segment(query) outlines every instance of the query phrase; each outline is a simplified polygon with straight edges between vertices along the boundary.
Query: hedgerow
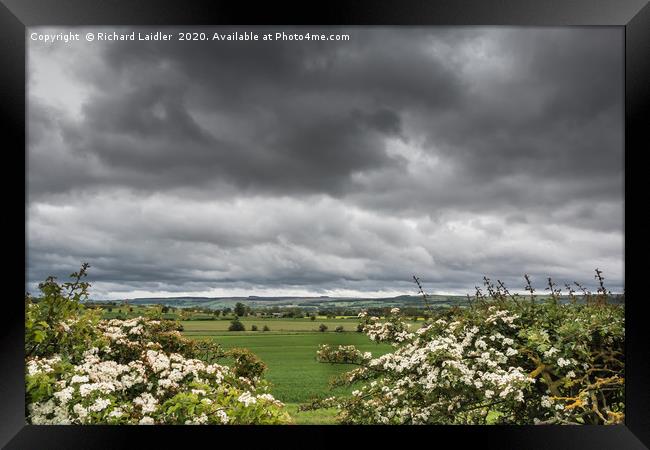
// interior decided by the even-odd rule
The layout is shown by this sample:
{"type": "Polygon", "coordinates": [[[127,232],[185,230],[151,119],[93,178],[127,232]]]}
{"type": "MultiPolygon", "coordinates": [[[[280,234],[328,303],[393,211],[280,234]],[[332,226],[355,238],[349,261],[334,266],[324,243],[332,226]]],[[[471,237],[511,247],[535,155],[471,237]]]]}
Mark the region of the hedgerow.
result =
{"type": "Polygon", "coordinates": [[[479,288],[469,308],[453,308],[444,312],[433,313],[420,329],[412,330],[395,307],[385,322],[361,312],[363,330],[373,341],[392,343],[394,351],[374,359],[369,352],[362,353],[351,346],[321,346],[316,357],[323,362],[352,364],[358,367],[333,381],[333,385],[356,385],[352,395],[319,399],[302,406],[303,410],[337,406],[340,422],[347,424],[614,424],[624,421],[624,303],[612,301],[613,296],[604,289],[601,272],[597,270],[596,277],[600,285],[596,295],[584,290],[579,297],[568,285],[568,297],[549,280],[548,297],[540,302],[526,275],[528,296],[511,295],[501,281],[495,286],[488,278],[483,279],[489,294],[484,295],[479,288]]]}
{"type": "Polygon", "coordinates": [[[72,274],[73,281],[59,285],[52,276],[38,286],[42,295],[38,298],[25,295],[26,416],[30,424],[283,424],[291,421],[281,402],[268,393],[269,385],[261,378],[266,367],[254,354],[242,349],[225,352],[212,342],[190,340],[181,336],[178,323],[149,317],[139,317],[128,320],[100,320],[99,312],[84,307],[82,303],[88,296],[89,283],[83,281],[88,267],[85,263],[79,272],[72,274]],[[230,367],[214,362],[223,357],[231,357],[235,363],[230,367]]]}

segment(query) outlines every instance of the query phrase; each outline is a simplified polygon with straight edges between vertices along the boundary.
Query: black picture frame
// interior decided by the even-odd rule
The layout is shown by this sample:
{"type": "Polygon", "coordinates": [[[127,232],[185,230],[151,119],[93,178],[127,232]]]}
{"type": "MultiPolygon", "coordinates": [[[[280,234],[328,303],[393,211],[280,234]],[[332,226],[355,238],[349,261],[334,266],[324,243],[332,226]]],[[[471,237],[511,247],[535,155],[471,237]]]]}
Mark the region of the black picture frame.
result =
{"type": "MultiPolygon", "coordinates": [[[[647,0],[500,0],[395,1],[370,0],[291,3],[208,0],[191,1],[143,0],[0,0],[1,111],[4,137],[5,177],[5,224],[18,224],[19,210],[26,211],[26,196],[21,197],[15,188],[22,175],[26,184],[25,62],[26,27],[44,25],[293,25],[510,25],[533,26],[619,26],[625,29],[625,200],[642,186],[632,175],[632,167],[639,178],[639,158],[648,145],[648,92],[650,88],[650,7],[647,0]]],[[[641,268],[631,262],[641,252],[640,245],[626,245],[641,236],[631,228],[643,208],[625,208],[625,257],[627,298],[626,311],[626,425],[613,426],[361,427],[233,427],[139,426],[121,427],[99,426],[34,426],[25,424],[24,403],[24,309],[19,299],[25,294],[16,260],[21,257],[26,261],[26,242],[18,238],[26,229],[6,230],[5,241],[11,244],[10,263],[5,272],[5,285],[10,287],[3,304],[4,320],[0,332],[2,370],[0,377],[0,445],[15,449],[129,448],[145,438],[148,446],[160,445],[164,448],[199,444],[204,439],[218,446],[223,438],[241,439],[244,446],[254,439],[257,445],[309,447],[322,441],[338,447],[338,438],[348,441],[351,437],[380,442],[393,435],[408,445],[417,445],[415,438],[431,445],[479,445],[483,448],[516,449],[534,449],[538,448],[641,449],[650,446],[650,354],[650,327],[646,326],[639,283],[641,268]]]]}

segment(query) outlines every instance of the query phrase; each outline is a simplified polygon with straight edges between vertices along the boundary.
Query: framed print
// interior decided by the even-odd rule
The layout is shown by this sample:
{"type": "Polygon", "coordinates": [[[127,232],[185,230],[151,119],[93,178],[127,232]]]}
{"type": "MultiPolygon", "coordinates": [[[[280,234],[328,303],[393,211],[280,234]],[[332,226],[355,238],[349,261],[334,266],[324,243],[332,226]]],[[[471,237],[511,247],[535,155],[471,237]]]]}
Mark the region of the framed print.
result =
{"type": "Polygon", "coordinates": [[[0,8],[4,84],[2,108],[8,145],[7,196],[13,210],[24,211],[24,245],[15,238],[6,239],[25,263],[22,286],[11,266],[3,332],[2,443],[7,448],[129,448],[137,440],[172,446],[198,439],[278,445],[287,439],[309,446],[317,434],[335,445],[352,437],[371,444],[395,434],[500,448],[647,448],[650,442],[647,335],[634,256],[639,248],[629,244],[637,208],[625,206],[639,186],[639,156],[647,145],[647,99],[650,8],[645,1],[561,2],[333,2],[309,7],[285,3],[38,1],[4,0],[0,8]],[[24,175],[24,196],[16,195],[16,180],[24,175]]]}

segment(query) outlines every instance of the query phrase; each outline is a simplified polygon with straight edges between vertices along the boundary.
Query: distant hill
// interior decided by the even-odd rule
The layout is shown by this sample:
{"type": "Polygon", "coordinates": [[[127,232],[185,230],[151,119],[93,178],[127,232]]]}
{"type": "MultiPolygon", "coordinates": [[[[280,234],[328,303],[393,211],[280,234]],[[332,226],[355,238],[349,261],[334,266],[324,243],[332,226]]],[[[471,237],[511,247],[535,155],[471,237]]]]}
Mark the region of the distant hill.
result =
{"type": "MultiPolygon", "coordinates": [[[[236,303],[240,302],[253,308],[258,307],[277,307],[281,308],[298,307],[309,310],[313,310],[321,308],[360,308],[383,307],[421,307],[425,305],[421,295],[401,295],[396,297],[376,298],[350,297],[329,297],[325,296],[311,297],[293,297],[289,296],[273,297],[250,296],[246,297],[154,297],[114,300],[110,302],[121,303],[126,302],[137,305],[153,305],[157,304],[182,308],[201,308],[214,309],[233,308],[236,303]]],[[[431,307],[468,306],[467,296],[451,295],[427,295],[427,301],[431,307]]],[[[618,302],[624,302],[624,298],[619,296],[612,296],[611,301],[618,302]]],[[[562,296],[560,300],[563,304],[569,301],[568,297],[562,296]]],[[[540,301],[548,296],[543,295],[535,297],[540,301]]],[[[108,300],[92,300],[91,302],[104,303],[108,300]]]]}
{"type": "MultiPolygon", "coordinates": [[[[252,307],[301,307],[307,309],[312,309],[332,307],[350,307],[354,308],[373,307],[418,307],[425,306],[422,297],[414,295],[402,295],[397,297],[375,298],[347,297],[330,297],[326,296],[312,297],[292,297],[288,296],[276,297],[262,297],[258,296],[238,297],[159,297],[133,298],[113,301],[117,303],[128,302],[129,304],[146,305],[158,304],[182,308],[198,307],[212,309],[219,309],[227,307],[233,307],[236,303],[240,302],[252,307]]],[[[428,300],[432,306],[448,306],[464,304],[468,301],[465,296],[453,296],[431,295],[428,300]]],[[[94,302],[106,302],[100,300],[94,302]]]]}

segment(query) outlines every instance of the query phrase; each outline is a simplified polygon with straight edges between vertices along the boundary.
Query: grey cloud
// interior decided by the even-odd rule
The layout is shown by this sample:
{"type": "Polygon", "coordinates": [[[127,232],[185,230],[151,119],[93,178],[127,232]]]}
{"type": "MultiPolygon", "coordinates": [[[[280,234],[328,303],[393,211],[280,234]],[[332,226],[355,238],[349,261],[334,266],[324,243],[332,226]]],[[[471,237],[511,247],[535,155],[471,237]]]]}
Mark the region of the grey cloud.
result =
{"type": "Polygon", "coordinates": [[[70,199],[64,204],[32,207],[30,211],[30,243],[37,252],[30,252],[30,279],[38,280],[48,272],[75,261],[90,260],[93,264],[93,279],[100,282],[119,282],[147,285],[161,281],[178,291],[194,283],[206,290],[226,284],[273,287],[306,286],[321,289],[353,285],[367,287],[373,279],[375,289],[395,289],[416,273],[435,286],[446,289],[478,282],[483,274],[502,278],[517,287],[522,273],[531,273],[541,279],[545,275],[572,276],[582,282],[592,267],[605,261],[616,281],[621,275],[615,258],[622,244],[621,237],[611,233],[583,231],[576,239],[576,230],[561,224],[523,224],[506,227],[501,217],[449,217],[437,222],[421,218],[409,224],[407,219],[392,218],[349,207],[339,200],[312,198],[310,204],[290,199],[246,199],[242,204],[193,202],[167,196],[143,197],[103,194],[94,197],[70,199]],[[193,216],[191,211],[201,211],[200,216],[193,216]]]}
{"type": "Polygon", "coordinates": [[[208,290],[216,286],[263,287],[301,286],[320,292],[339,285],[351,289],[405,289],[414,271],[441,289],[471,288],[485,273],[519,283],[522,272],[578,278],[598,265],[610,266],[614,282],[622,286],[623,204],[622,33],[619,29],[341,28],[352,36],[349,42],[98,43],[56,48],[30,44],[29,145],[29,280],[36,280],[51,272],[61,273],[90,258],[98,283],[116,292],[128,289],[208,290]]]}

